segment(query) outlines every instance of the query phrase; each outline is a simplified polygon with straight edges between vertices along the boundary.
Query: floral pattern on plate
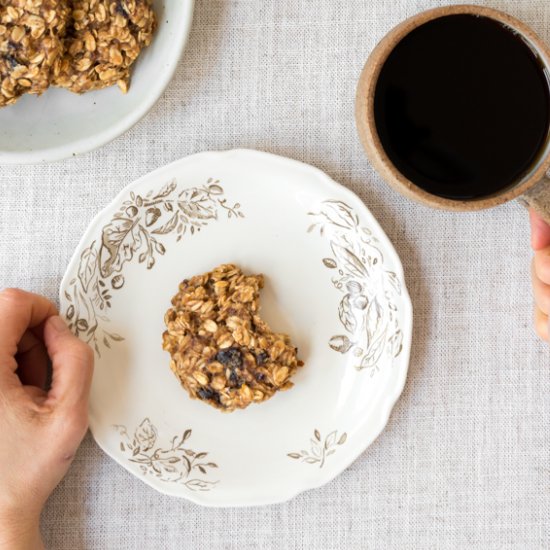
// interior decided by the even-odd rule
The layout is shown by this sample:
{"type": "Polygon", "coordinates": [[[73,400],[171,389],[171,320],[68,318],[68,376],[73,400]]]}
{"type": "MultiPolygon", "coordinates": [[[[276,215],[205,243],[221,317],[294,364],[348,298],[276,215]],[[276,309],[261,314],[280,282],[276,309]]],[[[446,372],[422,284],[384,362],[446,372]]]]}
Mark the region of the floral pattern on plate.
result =
{"type": "Polygon", "coordinates": [[[90,429],[98,445],[123,467],[157,491],[208,506],[246,506],[278,503],[331,480],[362,453],[386,425],[389,414],[405,383],[412,335],[412,311],[399,258],[379,225],[360,199],[317,169],[292,160],[255,151],[238,151],[198,153],[157,170],[126,187],[91,223],[74,254],[60,288],[60,308],[75,333],[96,348],[96,362],[90,398],[90,429]],[[259,405],[226,415],[188,396],[170,370],[170,358],[161,348],[165,311],[181,281],[223,263],[235,263],[248,273],[264,273],[266,283],[262,293],[262,313],[275,330],[290,334],[306,365],[294,376],[294,387],[259,405]]]}
{"type": "Polygon", "coordinates": [[[141,472],[145,475],[152,475],[164,482],[180,483],[193,491],[209,491],[219,482],[204,479],[213,468],[218,468],[217,464],[207,459],[208,452],[197,452],[186,445],[192,434],[192,429],[186,429],[181,435],[175,435],[170,442],[170,446],[159,444],[158,439],[158,430],[151,422],[149,418],[145,418],[134,431],[133,436],[129,433],[127,427],[123,425],[113,425],[121,436],[120,449],[128,458],[129,462],[139,465],[141,472]]]}
{"type": "Polygon", "coordinates": [[[335,430],[331,432],[323,439],[318,429],[315,428],[313,438],[310,439],[310,451],[304,450],[297,452],[286,453],[288,457],[293,459],[300,460],[308,464],[317,464],[321,469],[325,464],[325,462],[328,457],[336,452],[337,446],[342,445],[347,441],[347,435],[345,432],[338,436],[338,432],[335,430]]]}
{"type": "Polygon", "coordinates": [[[355,369],[360,370],[367,369],[372,377],[379,369],[379,360],[383,353],[394,358],[399,356],[403,348],[403,333],[400,327],[395,298],[401,295],[401,285],[395,272],[385,269],[384,257],[378,240],[369,228],[361,225],[359,217],[349,205],[339,200],[325,200],[318,212],[308,213],[315,221],[308,227],[308,233],[319,229],[319,235],[328,237],[332,256],[322,260],[325,267],[335,272],[331,280],[334,286],[344,294],[339,304],[338,315],[341,323],[347,334],[336,335],[331,338],[329,344],[332,349],[343,354],[351,353],[356,359],[355,369]]]}
{"type": "Polygon", "coordinates": [[[125,282],[123,271],[125,264],[135,259],[149,270],[153,268],[158,258],[166,253],[166,245],[162,241],[164,236],[171,234],[176,235],[176,243],[186,235],[192,236],[222,215],[236,219],[244,217],[240,203],[229,204],[219,181],[210,178],[205,185],[198,187],[183,187],[174,180],[161,187],[158,191],[150,190],[145,195],[137,194],[132,191],[109,222],[102,228],[101,239],[94,240],[81,254],[76,276],[71,279],[64,294],[69,304],[64,314],[73,332],[94,347],[99,356],[103,346],[110,348],[112,343],[123,340],[122,336],[106,329],[103,324],[109,321],[106,313],[111,307],[114,292],[123,287],[125,282]]]}

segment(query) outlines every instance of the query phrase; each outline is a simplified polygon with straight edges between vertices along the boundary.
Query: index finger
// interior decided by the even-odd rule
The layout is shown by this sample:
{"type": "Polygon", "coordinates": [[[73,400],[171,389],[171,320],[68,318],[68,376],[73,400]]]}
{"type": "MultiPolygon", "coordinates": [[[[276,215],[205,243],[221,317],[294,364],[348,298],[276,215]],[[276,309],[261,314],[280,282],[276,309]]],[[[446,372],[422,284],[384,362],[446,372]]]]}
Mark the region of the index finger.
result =
{"type": "Polygon", "coordinates": [[[0,292],[0,364],[12,363],[5,360],[13,358],[17,352],[18,344],[26,330],[38,327],[49,317],[58,313],[56,307],[45,297],[18,289],[7,289],[0,292]]]}

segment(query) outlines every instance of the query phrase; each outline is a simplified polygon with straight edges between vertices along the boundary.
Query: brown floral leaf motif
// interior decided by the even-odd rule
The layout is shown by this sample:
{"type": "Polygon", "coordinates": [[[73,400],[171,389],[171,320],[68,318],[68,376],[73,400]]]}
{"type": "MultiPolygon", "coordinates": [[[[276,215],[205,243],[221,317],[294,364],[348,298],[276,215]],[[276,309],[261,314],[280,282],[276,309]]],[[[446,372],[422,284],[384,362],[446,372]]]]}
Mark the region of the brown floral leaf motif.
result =
{"type": "Polygon", "coordinates": [[[88,330],[89,326],[89,325],[86,319],[78,319],[75,324],[78,331],[83,331],[81,332],[88,330]]]}
{"type": "Polygon", "coordinates": [[[322,454],[322,450],[318,442],[312,439],[310,439],[311,449],[310,447],[311,454],[315,457],[320,459],[322,454]]]}
{"type": "Polygon", "coordinates": [[[170,195],[176,188],[177,184],[175,180],[173,180],[163,186],[155,196],[154,199],[159,199],[164,198],[170,195]]]}
{"type": "Polygon", "coordinates": [[[115,276],[111,279],[111,285],[113,289],[117,290],[121,288],[124,284],[125,280],[123,275],[120,274],[115,276]]]}
{"type": "Polygon", "coordinates": [[[167,475],[173,474],[177,474],[177,468],[169,462],[160,462],[159,461],[158,466],[161,471],[161,472],[157,474],[160,477],[163,473],[167,475]]]}
{"type": "Polygon", "coordinates": [[[393,358],[397,357],[401,353],[403,346],[403,332],[399,329],[389,338],[388,343],[389,352],[393,358]]]}
{"type": "Polygon", "coordinates": [[[223,194],[223,190],[221,186],[214,184],[210,185],[209,185],[208,189],[211,195],[221,195],[223,194]]]}
{"type": "Polygon", "coordinates": [[[325,450],[329,449],[331,447],[335,444],[336,440],[337,433],[338,432],[334,431],[327,435],[324,446],[325,450]]]}
{"type": "Polygon", "coordinates": [[[102,245],[100,251],[100,269],[102,277],[107,278],[115,272],[120,272],[124,264],[132,259],[133,255],[141,244],[141,238],[136,230],[137,220],[126,218],[118,218],[113,220],[103,228],[102,237],[102,245]]]}
{"type": "Polygon", "coordinates": [[[329,433],[323,441],[320,431],[316,429],[314,431],[314,438],[310,438],[310,451],[302,450],[299,452],[293,452],[287,453],[288,457],[295,460],[299,460],[307,464],[318,464],[320,469],[323,467],[328,456],[334,454],[336,445],[343,445],[347,439],[347,435],[344,431],[338,439],[338,434],[336,430],[329,433]]]}
{"type": "Polygon", "coordinates": [[[180,195],[178,202],[179,207],[185,215],[192,219],[206,220],[211,219],[217,219],[217,214],[207,190],[195,188],[183,191],[180,195]]]}
{"type": "Polygon", "coordinates": [[[145,223],[146,227],[149,227],[153,225],[158,219],[161,215],[162,214],[159,208],[155,207],[151,207],[146,210],[145,215],[145,223]]]}
{"type": "Polygon", "coordinates": [[[184,447],[185,442],[191,437],[192,429],[186,429],[181,437],[177,435],[172,438],[170,446],[163,446],[159,441],[157,428],[151,422],[149,418],[145,418],[136,429],[131,438],[125,425],[113,425],[122,438],[119,448],[125,454],[129,461],[139,466],[143,475],[151,475],[164,482],[175,483],[180,483],[193,490],[209,490],[219,482],[200,479],[189,479],[190,473],[209,475],[209,469],[218,468],[217,463],[201,461],[209,454],[205,452],[196,452],[184,447]]]}
{"type": "Polygon", "coordinates": [[[396,315],[398,309],[395,303],[395,297],[401,294],[401,284],[397,275],[391,271],[384,270],[384,256],[378,247],[379,242],[368,228],[360,226],[359,218],[352,208],[340,200],[323,201],[321,211],[308,213],[316,221],[307,229],[308,233],[319,226],[321,237],[325,228],[331,230],[326,233],[334,258],[322,258],[323,264],[329,269],[337,270],[338,275],[331,277],[333,285],[344,294],[337,309],[341,324],[349,335],[336,334],[327,342],[332,350],[343,354],[352,353],[356,360],[356,369],[370,368],[371,375],[378,370],[378,362],[385,350],[389,356],[397,357],[402,352],[402,335],[396,315]]]}
{"type": "Polygon", "coordinates": [[[368,339],[369,339],[369,348],[380,328],[384,321],[384,311],[377,297],[375,297],[370,303],[366,311],[365,321],[366,323],[368,339]]]}
{"type": "Polygon", "coordinates": [[[70,305],[67,310],[66,314],[66,318],[70,321],[74,317],[75,311],[74,305],[70,305]]]}
{"type": "Polygon", "coordinates": [[[385,274],[385,280],[393,289],[396,293],[398,295],[402,294],[401,293],[401,286],[399,280],[397,276],[394,272],[386,271],[385,274]]]}
{"type": "Polygon", "coordinates": [[[325,258],[321,261],[323,261],[324,266],[330,269],[334,269],[337,267],[337,263],[331,258],[325,258]]]}
{"type": "Polygon", "coordinates": [[[207,206],[202,205],[199,203],[186,202],[178,201],[178,205],[181,211],[187,216],[191,219],[207,220],[208,219],[215,219],[216,217],[215,211],[207,206]]]}
{"type": "Polygon", "coordinates": [[[90,284],[93,280],[97,270],[97,252],[95,248],[95,241],[93,241],[91,245],[82,252],[77,275],[84,291],[87,291],[90,284]]]}
{"type": "Polygon", "coordinates": [[[155,228],[152,232],[154,234],[167,234],[172,232],[176,227],[178,223],[179,219],[179,212],[176,212],[165,224],[159,227],[155,228]]]}
{"type": "Polygon", "coordinates": [[[343,354],[347,353],[352,346],[353,345],[349,338],[345,335],[338,335],[332,337],[329,342],[330,347],[335,351],[343,354]]]}
{"type": "Polygon", "coordinates": [[[340,303],[338,313],[341,321],[347,331],[353,334],[357,327],[357,320],[354,314],[354,310],[351,304],[350,299],[350,295],[346,294],[342,299],[340,303]]]}
{"type": "Polygon", "coordinates": [[[135,433],[135,438],[139,443],[143,452],[150,450],[155,445],[157,437],[157,430],[151,422],[149,418],[145,418],[136,430],[135,433]]]}
{"type": "Polygon", "coordinates": [[[207,481],[199,479],[191,479],[185,483],[185,486],[191,490],[196,491],[209,491],[218,483],[213,481],[207,481]]]}
{"type": "Polygon", "coordinates": [[[373,270],[381,271],[380,268],[383,262],[383,256],[379,249],[373,246],[369,246],[364,252],[366,257],[366,261],[368,264],[368,271],[370,272],[373,270]]]}
{"type": "Polygon", "coordinates": [[[386,344],[386,330],[385,330],[376,335],[375,334],[375,338],[369,347],[360,364],[357,370],[361,370],[367,368],[375,368],[382,354],[386,344]]]}
{"type": "Polygon", "coordinates": [[[366,267],[362,261],[357,257],[355,253],[348,248],[344,247],[333,241],[331,247],[342,268],[350,274],[358,278],[363,278],[368,276],[368,272],[366,267]]]}
{"type": "Polygon", "coordinates": [[[124,287],[125,279],[122,273],[125,264],[134,260],[149,269],[153,268],[158,258],[166,253],[166,244],[156,239],[156,235],[174,234],[177,243],[184,235],[194,235],[211,220],[218,219],[218,211],[229,217],[244,217],[243,213],[235,209],[241,206],[237,202],[233,208],[229,207],[218,180],[210,179],[207,186],[178,189],[175,179],[170,181],[156,193],[152,190],[140,195],[131,190],[128,199],[124,200],[110,221],[102,229],[100,243],[94,242],[83,253],[75,276],[71,279],[69,291],[65,291],[65,296],[73,307],[69,311],[71,329],[81,335],[85,332],[86,340],[100,356],[102,347],[109,347],[112,340],[100,321],[109,322],[108,313],[113,296],[109,292],[124,287]]]}
{"type": "Polygon", "coordinates": [[[351,229],[357,227],[359,223],[358,218],[346,204],[341,201],[333,200],[324,201],[325,207],[322,212],[323,215],[328,222],[337,227],[345,229],[351,229]]]}

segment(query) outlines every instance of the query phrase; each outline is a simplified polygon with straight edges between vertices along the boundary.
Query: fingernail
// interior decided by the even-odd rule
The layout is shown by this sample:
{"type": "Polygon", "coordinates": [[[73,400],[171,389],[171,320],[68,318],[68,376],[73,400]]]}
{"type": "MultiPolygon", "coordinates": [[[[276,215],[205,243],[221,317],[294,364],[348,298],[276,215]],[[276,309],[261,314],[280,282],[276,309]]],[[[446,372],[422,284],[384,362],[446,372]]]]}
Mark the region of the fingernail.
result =
{"type": "Polygon", "coordinates": [[[52,316],[49,320],[49,321],[51,325],[56,331],[61,333],[69,330],[66,323],[65,322],[61,317],[57,316],[52,316]]]}

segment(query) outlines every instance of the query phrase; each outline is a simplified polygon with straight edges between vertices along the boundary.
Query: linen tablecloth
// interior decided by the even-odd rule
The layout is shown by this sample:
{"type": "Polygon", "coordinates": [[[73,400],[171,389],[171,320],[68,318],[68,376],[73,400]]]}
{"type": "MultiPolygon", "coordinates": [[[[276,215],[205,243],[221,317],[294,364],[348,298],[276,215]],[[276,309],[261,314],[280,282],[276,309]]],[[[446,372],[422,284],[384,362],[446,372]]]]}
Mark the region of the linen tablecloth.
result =
{"type": "MultiPolygon", "coordinates": [[[[158,494],[106,457],[87,435],[69,474],[51,497],[43,515],[42,528],[48,548],[55,550],[106,549],[251,549],[441,549],[526,550],[550,548],[550,347],[538,341],[532,329],[532,300],[529,282],[530,249],[526,212],[516,203],[480,213],[455,214],[436,211],[411,203],[388,188],[366,159],[357,137],[353,119],[355,85],[366,57],[386,32],[404,18],[443,2],[414,0],[198,0],[188,46],[173,81],[152,111],[129,132],[97,151],[62,162],[33,166],[0,166],[0,286],[19,286],[57,299],[59,283],[72,253],[91,218],[130,182],[153,169],[194,152],[242,147],[260,149],[312,163],[358,194],[380,222],[402,258],[415,312],[413,348],[407,385],[383,434],[349,469],[325,487],[302,494],[286,504],[246,509],[208,509],[158,494]]],[[[478,3],[505,10],[522,19],[550,42],[550,5],[547,0],[498,0],[478,3]]]]}

